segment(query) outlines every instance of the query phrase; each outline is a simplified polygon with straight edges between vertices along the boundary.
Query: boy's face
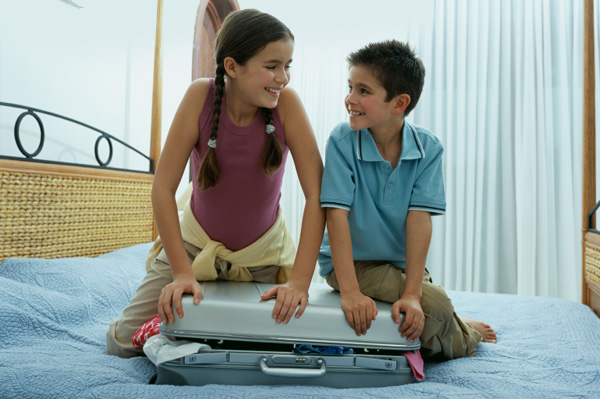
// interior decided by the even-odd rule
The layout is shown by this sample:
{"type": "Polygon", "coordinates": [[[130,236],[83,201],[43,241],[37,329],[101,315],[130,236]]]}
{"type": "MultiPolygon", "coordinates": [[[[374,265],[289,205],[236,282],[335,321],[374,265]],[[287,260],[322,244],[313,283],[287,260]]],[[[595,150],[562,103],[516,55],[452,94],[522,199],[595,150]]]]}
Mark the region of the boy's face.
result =
{"type": "Polygon", "coordinates": [[[387,92],[376,77],[371,73],[367,67],[358,65],[350,67],[348,83],[349,91],[345,98],[345,105],[349,115],[351,128],[355,130],[365,129],[369,129],[373,130],[391,123],[395,118],[392,112],[393,108],[393,101],[386,102],[387,92]]]}

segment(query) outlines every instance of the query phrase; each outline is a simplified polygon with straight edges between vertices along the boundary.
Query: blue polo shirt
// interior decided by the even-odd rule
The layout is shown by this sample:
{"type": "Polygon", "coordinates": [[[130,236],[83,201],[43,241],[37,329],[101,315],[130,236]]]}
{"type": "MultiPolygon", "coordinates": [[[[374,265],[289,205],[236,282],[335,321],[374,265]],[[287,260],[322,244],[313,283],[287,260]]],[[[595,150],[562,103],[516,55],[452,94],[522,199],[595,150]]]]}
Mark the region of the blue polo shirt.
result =
{"type": "MultiPolygon", "coordinates": [[[[347,209],[354,260],[384,260],[400,268],[405,268],[406,252],[406,218],[409,210],[423,210],[435,215],[444,214],[446,206],[442,170],[443,145],[429,130],[405,122],[402,134],[402,153],[396,168],[392,168],[391,163],[382,158],[369,130],[352,130],[346,121],[335,127],[327,143],[324,173],[320,198],[321,206],[347,209]]],[[[328,233],[326,231],[319,254],[320,276],[326,277],[333,269],[328,233]]]]}

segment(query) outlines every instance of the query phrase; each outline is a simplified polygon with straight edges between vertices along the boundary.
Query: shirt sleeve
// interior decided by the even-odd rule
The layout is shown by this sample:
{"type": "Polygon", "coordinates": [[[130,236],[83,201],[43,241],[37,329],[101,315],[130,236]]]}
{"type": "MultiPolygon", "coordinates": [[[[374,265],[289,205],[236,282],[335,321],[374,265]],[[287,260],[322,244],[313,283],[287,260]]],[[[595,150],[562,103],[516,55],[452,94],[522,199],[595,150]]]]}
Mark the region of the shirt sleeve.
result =
{"type": "Polygon", "coordinates": [[[430,212],[433,215],[445,215],[446,207],[445,193],[442,168],[442,162],[443,146],[438,141],[426,150],[426,157],[421,160],[417,174],[417,178],[414,185],[409,206],[409,210],[422,210],[430,212]]]}
{"type": "Polygon", "coordinates": [[[345,152],[340,146],[340,142],[330,136],[326,148],[325,164],[321,190],[320,201],[322,207],[331,207],[349,210],[353,202],[355,188],[354,173],[351,162],[352,156],[352,149],[348,148],[345,152]]]}

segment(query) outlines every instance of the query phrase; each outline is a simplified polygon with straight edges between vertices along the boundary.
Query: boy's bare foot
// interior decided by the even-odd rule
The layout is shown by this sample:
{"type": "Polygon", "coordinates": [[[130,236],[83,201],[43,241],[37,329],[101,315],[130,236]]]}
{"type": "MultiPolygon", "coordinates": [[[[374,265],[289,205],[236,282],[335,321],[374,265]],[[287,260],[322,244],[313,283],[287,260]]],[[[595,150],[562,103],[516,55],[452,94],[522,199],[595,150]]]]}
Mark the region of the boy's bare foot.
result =
{"type": "Polygon", "coordinates": [[[461,317],[462,321],[468,324],[481,334],[483,342],[492,343],[497,343],[497,338],[496,334],[494,331],[489,325],[479,321],[461,317]]]}

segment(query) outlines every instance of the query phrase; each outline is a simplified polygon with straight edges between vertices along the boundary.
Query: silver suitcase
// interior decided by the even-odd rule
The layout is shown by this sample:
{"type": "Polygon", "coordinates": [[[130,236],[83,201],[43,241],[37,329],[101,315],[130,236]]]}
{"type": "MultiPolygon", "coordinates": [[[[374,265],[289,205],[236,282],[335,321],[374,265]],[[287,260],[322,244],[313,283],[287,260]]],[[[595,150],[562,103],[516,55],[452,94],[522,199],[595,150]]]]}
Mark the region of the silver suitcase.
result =
{"type": "Polygon", "coordinates": [[[159,364],[157,372],[156,384],[187,385],[223,384],[230,385],[315,385],[344,388],[400,385],[416,381],[404,353],[420,349],[420,342],[403,339],[391,316],[391,304],[377,301],[378,315],[365,336],[357,336],[349,326],[340,305],[340,295],[326,285],[313,284],[309,291],[309,302],[303,315],[298,319],[294,318],[287,324],[276,324],[271,315],[275,300],[261,301],[259,296],[270,288],[271,284],[233,282],[204,282],[203,287],[203,300],[195,306],[191,296],[185,296],[182,301],[184,317],[179,319],[175,313],[175,323],[161,326],[161,333],[171,337],[197,341],[210,345],[211,349],[159,364]],[[307,348],[314,349],[307,353],[297,353],[307,348]],[[350,347],[353,353],[346,353],[350,347]]]}

